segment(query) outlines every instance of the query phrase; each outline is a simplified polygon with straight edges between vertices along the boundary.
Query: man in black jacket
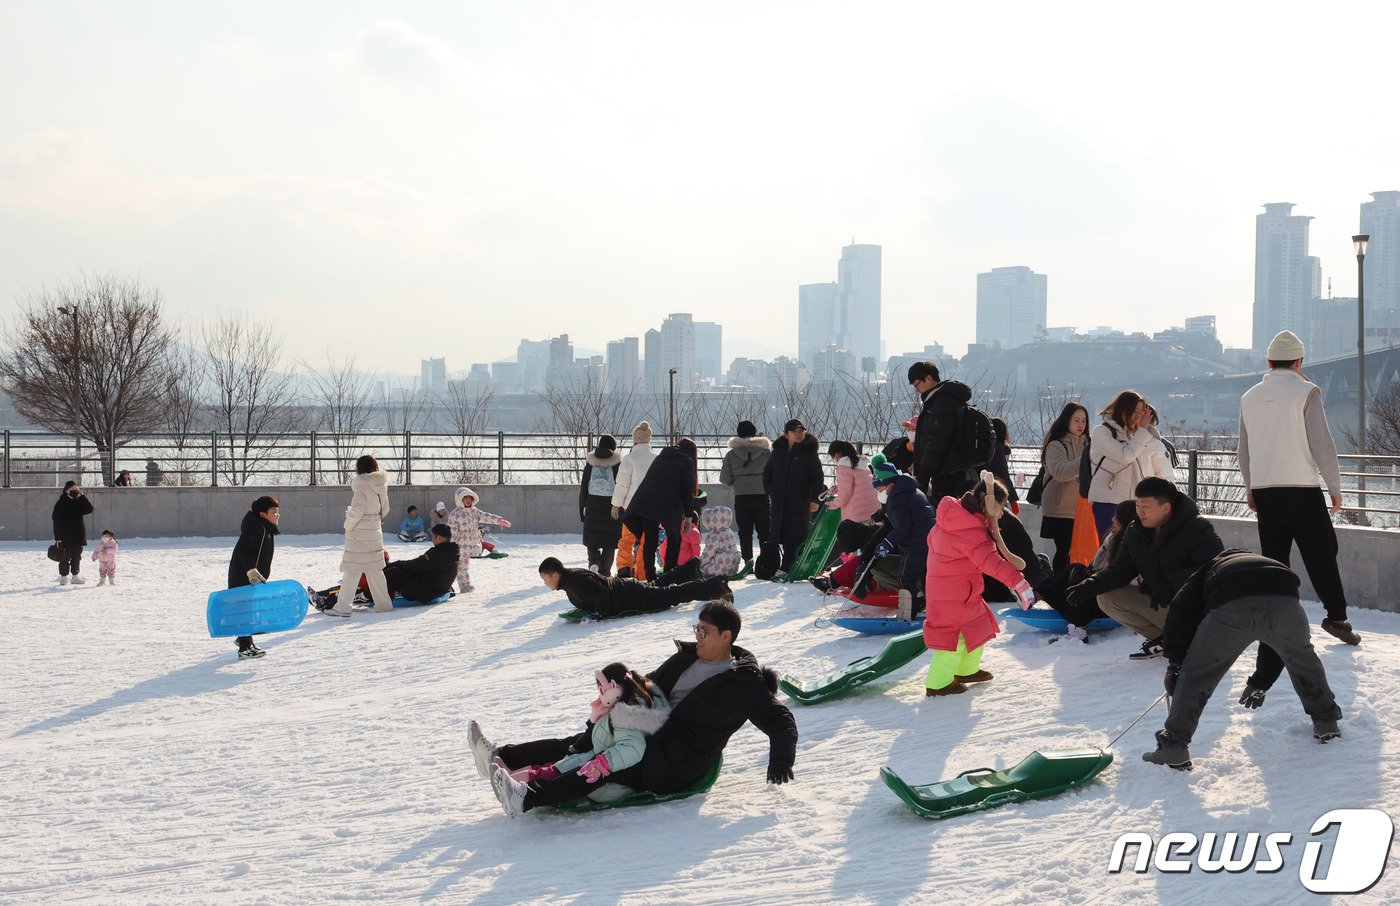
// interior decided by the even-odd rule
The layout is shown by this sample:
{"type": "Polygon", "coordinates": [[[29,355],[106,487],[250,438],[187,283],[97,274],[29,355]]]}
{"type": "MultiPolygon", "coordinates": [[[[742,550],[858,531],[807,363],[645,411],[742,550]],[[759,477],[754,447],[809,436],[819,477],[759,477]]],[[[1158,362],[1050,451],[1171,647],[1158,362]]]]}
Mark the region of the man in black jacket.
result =
{"type": "MultiPolygon", "coordinates": [[[[633,535],[643,538],[642,555],[647,577],[655,575],[654,566],[659,545],[659,530],[664,528],[667,539],[680,539],[682,532],[682,520],[688,516],[698,518],[699,512],[697,493],[696,466],[698,451],[694,441],[688,438],[682,438],[674,445],[663,448],[651,464],[627,507],[624,522],[633,535]]],[[[665,570],[674,569],[678,563],[681,546],[677,540],[673,540],[667,546],[665,570]]]]}
{"type": "Polygon", "coordinates": [[[75,584],[84,584],[85,580],[79,574],[83,551],[87,541],[85,521],[84,517],[94,512],[93,506],[76,481],[70,480],[65,484],[62,494],[53,507],[52,518],[54,539],[60,550],[59,568],[60,585],[75,584]]]}
{"type": "Polygon", "coordinates": [[[539,574],[546,587],[564,592],[573,606],[585,612],[599,616],[609,616],[630,611],[659,612],[683,603],[732,597],[726,577],[720,576],[698,581],[676,583],[663,588],[633,579],[602,575],[589,569],[567,568],[555,557],[545,558],[539,566],[539,574]]]}
{"type": "Polygon", "coordinates": [[[1140,650],[1129,657],[1136,660],[1158,657],[1163,653],[1162,636],[1172,598],[1191,575],[1225,548],[1214,528],[1199,512],[1194,502],[1164,478],[1152,477],[1141,480],[1135,489],[1137,519],[1126,529],[1113,563],[1068,590],[1066,598],[1071,607],[1087,607],[1096,596],[1101,611],[1146,638],[1140,650]]]}
{"type": "MultiPolygon", "coordinates": [[[[275,546],[275,537],[279,532],[277,525],[280,518],[280,505],[276,498],[264,495],[257,498],[242,519],[239,538],[232,553],[228,571],[228,589],[266,582],[271,573],[271,567],[275,546]]],[[[236,639],[240,659],[259,658],[266,653],[254,644],[251,636],[241,636],[236,639]]]]}
{"type": "Polygon", "coordinates": [[[424,602],[432,600],[451,591],[456,575],[459,557],[459,547],[451,540],[452,530],[446,523],[437,523],[431,531],[432,546],[424,553],[416,558],[392,562],[386,565],[384,570],[386,582],[391,596],[396,594],[410,601],[424,602]]]}
{"type": "MultiPolygon", "coordinates": [[[[1175,596],[1169,609],[1163,640],[1169,664],[1164,683],[1172,701],[1164,729],[1157,732],[1157,749],[1142,756],[1147,761],[1184,769],[1190,766],[1189,745],[1208,699],[1242,652],[1255,641],[1272,648],[1286,665],[1293,686],[1313,722],[1315,737],[1323,742],[1340,736],[1337,722],[1342,715],[1311,642],[1308,619],[1298,599],[1299,579],[1289,568],[1276,561],[1248,551],[1227,550],[1212,559],[1189,578],[1175,596]]],[[[1248,685],[1240,702],[1256,708],[1263,700],[1250,704],[1248,685]]]]}
{"type": "Polygon", "coordinates": [[[914,434],[914,473],[919,485],[935,506],[945,496],[959,496],[976,482],[977,468],[965,461],[956,441],[958,430],[972,396],[971,388],[958,381],[942,381],[937,367],[930,362],[916,362],[909,367],[907,375],[910,384],[920,396],[921,408],[914,434]]]}
{"type": "Polygon", "coordinates": [[[808,434],[802,422],[794,418],[786,423],[783,435],[773,442],[771,454],[764,468],[763,486],[770,503],[770,540],[781,546],[781,557],[777,573],[771,577],[776,581],[783,581],[794,564],[797,552],[809,532],[812,516],[820,507],[819,501],[826,488],[824,472],[821,464],[818,439],[808,434]]]}
{"type": "MultiPolygon", "coordinates": [[[[775,698],[777,677],[770,669],[761,668],[753,654],[732,644],[742,625],[739,613],[730,603],[711,602],[700,611],[693,643],[676,641],[678,651],[648,676],[668,698],[671,708],[667,722],[649,738],[640,763],[610,775],[607,781],[655,793],[675,793],[693,786],[721,755],[729,739],[747,720],[770,738],[767,781],[778,785],[792,780],[798,734],[793,714],[775,698]]],[[[493,784],[507,814],[513,817],[534,807],[579,799],[597,788],[584,777],[566,774],[543,785],[515,782],[504,768],[492,773],[493,784]]],[[[589,748],[588,730],[576,737],[556,741],[548,749],[532,742],[529,756],[549,762],[589,748]]],[[[473,739],[479,767],[498,751],[483,739],[473,739]]]]}

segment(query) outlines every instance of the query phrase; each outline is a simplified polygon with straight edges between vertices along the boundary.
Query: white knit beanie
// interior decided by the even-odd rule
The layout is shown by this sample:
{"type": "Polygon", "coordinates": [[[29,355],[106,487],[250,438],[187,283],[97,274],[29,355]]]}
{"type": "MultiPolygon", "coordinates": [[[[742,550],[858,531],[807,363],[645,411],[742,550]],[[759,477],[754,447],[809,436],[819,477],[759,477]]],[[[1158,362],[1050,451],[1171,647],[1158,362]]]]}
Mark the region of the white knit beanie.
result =
{"type": "Polygon", "coordinates": [[[1305,346],[1298,336],[1291,331],[1285,330],[1278,333],[1269,344],[1266,357],[1271,361],[1277,361],[1290,362],[1304,358],[1305,346]]]}

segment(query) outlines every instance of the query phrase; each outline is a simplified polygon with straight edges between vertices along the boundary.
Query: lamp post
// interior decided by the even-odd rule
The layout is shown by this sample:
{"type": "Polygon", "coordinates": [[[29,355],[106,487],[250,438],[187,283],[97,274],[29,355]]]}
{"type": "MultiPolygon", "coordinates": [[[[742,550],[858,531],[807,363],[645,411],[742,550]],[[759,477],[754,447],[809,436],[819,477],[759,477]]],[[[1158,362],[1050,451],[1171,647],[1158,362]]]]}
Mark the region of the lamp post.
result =
{"type": "Polygon", "coordinates": [[[669,368],[669,420],[668,431],[670,444],[676,443],[675,426],[675,389],[674,384],[678,369],[674,368],[669,368]]]}
{"type": "MultiPolygon", "coordinates": [[[[1365,321],[1364,298],[1364,262],[1370,235],[1360,234],[1352,237],[1358,264],[1357,360],[1358,376],[1358,429],[1357,452],[1360,457],[1365,455],[1367,444],[1365,368],[1365,321]]],[[[1365,461],[1358,458],[1358,507],[1364,510],[1366,505],[1365,490],[1365,461]]]]}

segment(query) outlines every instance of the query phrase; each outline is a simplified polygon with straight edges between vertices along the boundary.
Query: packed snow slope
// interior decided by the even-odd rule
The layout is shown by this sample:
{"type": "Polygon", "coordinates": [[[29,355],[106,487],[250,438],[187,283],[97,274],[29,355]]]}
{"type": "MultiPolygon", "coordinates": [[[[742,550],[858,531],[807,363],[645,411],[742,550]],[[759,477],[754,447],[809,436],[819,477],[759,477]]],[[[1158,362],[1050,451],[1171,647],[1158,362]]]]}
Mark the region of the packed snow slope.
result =
{"type": "MultiPolygon", "coordinates": [[[[311,614],[299,629],[258,639],[268,657],[240,663],[231,640],[208,639],[204,621],[206,594],[223,586],[232,539],[122,540],[116,588],[95,588],[96,570],[85,564],[88,586],[61,588],[40,543],[0,544],[3,694],[0,703],[0,902],[876,903],[1318,903],[1298,880],[1305,845],[1313,822],[1331,809],[1373,807],[1400,816],[1400,615],[1355,611],[1364,644],[1350,649],[1314,630],[1314,639],[1345,714],[1342,740],[1319,745],[1290,685],[1281,681],[1257,713],[1235,703],[1253,660],[1248,653],[1212,700],[1193,746],[1196,771],[1184,774],[1140,761],[1165,713],[1160,706],[1125,735],[1113,765],[1092,784],[1057,797],[939,822],[916,817],[877,778],[883,764],[922,784],[982,766],[1009,767],[1034,749],[1104,744],[1160,695],[1164,661],[1128,662],[1139,641],[1120,629],[1083,644],[1026,631],[1006,631],[990,645],[982,663],[997,679],[961,697],[925,700],[920,661],[841,700],[794,710],[801,733],[794,783],[766,784],[767,739],[748,725],[733,737],[715,789],[686,801],[577,816],[535,813],[510,821],[473,768],[464,729],[476,717],[496,741],[517,741],[578,731],[595,694],[592,672],[612,660],[652,670],[691,634],[699,604],[658,615],[574,626],[555,617],[567,604],[540,584],[535,569],[545,555],[581,564],[584,550],[574,537],[506,537],[509,559],[472,563],[476,592],[444,605],[335,619],[311,614]],[[1112,844],[1121,833],[1292,833],[1281,872],[1110,874],[1112,844]]],[[[776,670],[810,678],[877,650],[883,640],[814,625],[824,601],[810,585],[779,586],[750,580],[736,585],[743,644],[776,670]]],[[[272,573],[322,587],[338,581],[339,537],[283,535],[272,573]]],[[[1393,856],[1385,876],[1359,902],[1400,899],[1400,873],[1393,856]]],[[[395,556],[413,555],[419,545],[394,545],[395,556]]]]}

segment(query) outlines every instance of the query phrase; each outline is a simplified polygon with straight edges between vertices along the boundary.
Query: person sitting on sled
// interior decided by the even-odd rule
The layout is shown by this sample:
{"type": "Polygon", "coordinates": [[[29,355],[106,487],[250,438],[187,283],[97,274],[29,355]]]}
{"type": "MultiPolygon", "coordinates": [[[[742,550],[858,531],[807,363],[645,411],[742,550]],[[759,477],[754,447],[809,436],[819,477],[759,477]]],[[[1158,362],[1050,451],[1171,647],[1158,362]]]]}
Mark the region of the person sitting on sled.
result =
{"type": "MultiPolygon", "coordinates": [[[[710,601],[699,613],[694,642],[676,641],[677,652],[647,676],[670,702],[670,717],[650,739],[639,764],[611,774],[611,781],[637,790],[668,794],[690,790],[711,770],[733,734],[747,721],[769,737],[767,781],[778,785],[793,780],[798,732],[791,712],[774,697],[779,684],[772,670],[760,667],[753,654],[733,644],[742,626],[739,612],[727,601],[710,601]]],[[[501,796],[508,814],[581,798],[592,792],[586,778],[567,773],[543,789],[503,777],[505,795],[501,796]]],[[[468,737],[479,772],[485,777],[497,751],[474,720],[468,726],[468,737]]],[[[581,751],[590,744],[581,733],[570,750],[581,751]]]]}
{"type": "Polygon", "coordinates": [[[649,737],[663,726],[671,709],[666,697],[651,680],[617,662],[594,672],[599,696],[591,704],[589,717],[583,733],[571,738],[542,740],[498,747],[490,763],[492,785],[507,815],[514,818],[521,812],[513,810],[510,781],[527,785],[548,799],[550,786],[564,783],[576,788],[576,775],[592,787],[587,798],[602,802],[614,801],[633,791],[622,784],[603,781],[611,775],[636,765],[642,758],[649,737]]]}
{"type": "Polygon", "coordinates": [[[403,542],[419,542],[429,540],[429,536],[424,524],[424,519],[420,516],[417,506],[409,506],[406,511],[406,515],[400,526],[398,537],[403,542]]]}
{"type": "Polygon", "coordinates": [[[937,521],[928,538],[929,551],[925,584],[928,600],[923,632],[926,646],[933,652],[926,682],[926,696],[944,696],[966,692],[969,684],[990,681],[993,674],[979,668],[984,645],[999,632],[998,622],[982,596],[984,574],[995,578],[1015,591],[1023,610],[1035,603],[1033,590],[1021,573],[1025,562],[1008,550],[1001,536],[1000,518],[1008,500],[1007,488],[985,469],[978,484],[958,498],[945,497],[939,502],[937,521]]]}
{"type": "Polygon", "coordinates": [[[887,539],[904,553],[899,585],[898,618],[908,620],[925,609],[925,592],[923,582],[928,553],[928,538],[935,521],[934,509],[914,478],[899,472],[879,453],[871,460],[872,482],[882,506],[881,512],[891,528],[887,539]]]}
{"type": "MultiPolygon", "coordinates": [[[[1265,645],[1281,660],[1313,726],[1314,737],[1322,742],[1341,736],[1337,722],[1342,716],[1312,643],[1308,619],[1298,598],[1299,577],[1283,564],[1253,552],[1233,549],[1221,552],[1192,575],[1175,595],[1168,609],[1163,642],[1169,665],[1163,681],[1171,702],[1164,728],[1156,733],[1157,749],[1143,754],[1143,760],[1184,770],[1191,768],[1189,746],[1207,701],[1239,656],[1255,641],[1260,642],[1256,676],[1269,662],[1265,645]]],[[[1259,708],[1265,693],[1248,683],[1239,702],[1247,708],[1259,708]]]]}

